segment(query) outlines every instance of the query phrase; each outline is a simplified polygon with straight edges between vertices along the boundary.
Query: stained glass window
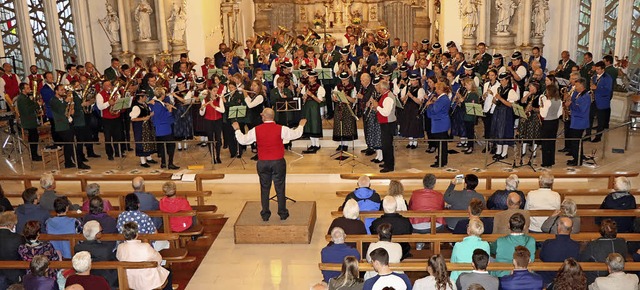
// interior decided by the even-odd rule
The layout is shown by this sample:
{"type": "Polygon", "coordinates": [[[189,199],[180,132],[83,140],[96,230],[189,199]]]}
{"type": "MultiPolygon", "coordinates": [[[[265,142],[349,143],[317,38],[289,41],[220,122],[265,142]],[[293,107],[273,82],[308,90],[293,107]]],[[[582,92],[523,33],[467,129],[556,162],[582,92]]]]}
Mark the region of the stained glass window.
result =
{"type": "Polygon", "coordinates": [[[631,43],[630,47],[629,58],[630,66],[636,67],[640,66],[640,0],[635,0],[633,7],[631,29],[631,38],[630,36],[631,43]]]}
{"type": "MultiPolygon", "coordinates": [[[[2,34],[2,40],[4,48],[4,55],[8,57],[13,56],[15,60],[14,72],[20,75],[24,75],[24,67],[20,41],[15,10],[14,0],[5,0],[0,2],[0,31],[2,34]]],[[[2,59],[0,63],[8,62],[12,63],[10,60],[2,59]]]]}
{"type": "Polygon", "coordinates": [[[44,5],[44,1],[34,0],[27,0],[29,11],[29,18],[33,33],[34,49],[36,61],[35,65],[41,69],[51,71],[53,68],[51,57],[51,52],[49,47],[47,25],[45,20],[44,5]]]}
{"type": "Polygon", "coordinates": [[[76,35],[74,26],[73,21],[72,9],[70,0],[57,0],[57,8],[59,19],[61,35],[63,56],[65,64],[72,63],[77,63],[77,57],[78,49],[76,35]]]}
{"type": "Polygon", "coordinates": [[[614,53],[616,39],[615,39],[617,24],[619,0],[605,0],[605,9],[603,31],[602,47],[602,51],[603,55],[612,54],[614,53]]]}
{"type": "Polygon", "coordinates": [[[583,55],[589,51],[589,32],[590,28],[591,8],[591,0],[581,0],[579,8],[578,38],[577,49],[577,54],[575,59],[582,59],[583,55]]]}

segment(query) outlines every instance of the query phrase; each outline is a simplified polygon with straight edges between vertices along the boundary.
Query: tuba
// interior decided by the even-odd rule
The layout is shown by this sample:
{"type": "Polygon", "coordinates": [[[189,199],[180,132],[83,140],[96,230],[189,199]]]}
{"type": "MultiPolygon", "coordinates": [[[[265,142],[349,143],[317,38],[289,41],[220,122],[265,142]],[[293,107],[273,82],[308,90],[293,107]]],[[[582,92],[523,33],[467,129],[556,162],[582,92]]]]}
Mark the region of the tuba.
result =
{"type": "Polygon", "coordinates": [[[390,40],[390,35],[388,29],[384,26],[380,26],[376,31],[375,35],[376,41],[377,42],[379,43],[381,48],[385,48],[388,44],[389,38],[390,40]]]}
{"type": "Polygon", "coordinates": [[[63,70],[56,70],[56,79],[55,84],[57,85],[61,84],[62,81],[67,72],[63,70]]]}

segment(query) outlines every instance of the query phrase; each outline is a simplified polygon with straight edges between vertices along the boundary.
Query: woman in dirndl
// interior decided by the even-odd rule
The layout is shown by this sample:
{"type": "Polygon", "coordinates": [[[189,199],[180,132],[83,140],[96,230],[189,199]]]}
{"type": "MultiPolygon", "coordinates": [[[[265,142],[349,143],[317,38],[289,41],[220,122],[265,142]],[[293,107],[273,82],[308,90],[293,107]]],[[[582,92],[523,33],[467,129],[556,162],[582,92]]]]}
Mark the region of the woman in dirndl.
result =
{"type": "Polygon", "coordinates": [[[155,129],[151,120],[153,114],[150,108],[147,104],[147,94],[145,91],[141,91],[135,96],[132,108],[129,113],[131,119],[135,142],[135,153],[140,159],[140,166],[147,168],[150,167],[149,163],[153,164],[157,163],[150,155],[156,151],[155,136],[155,129]]]}
{"type": "MultiPolygon", "coordinates": [[[[520,105],[522,105],[525,110],[526,118],[520,118],[518,129],[519,135],[521,139],[537,139],[541,138],[541,129],[540,106],[539,99],[540,101],[540,84],[537,82],[529,82],[528,91],[525,91],[523,97],[520,101],[520,105]]],[[[528,144],[533,144],[532,151],[533,149],[533,157],[535,157],[538,144],[536,141],[528,140],[530,141],[523,141],[521,154],[525,157],[528,144]]]]}
{"type": "Polygon", "coordinates": [[[318,81],[318,74],[315,70],[308,73],[308,83],[301,89],[301,93],[303,101],[302,115],[308,120],[304,127],[303,136],[310,138],[310,146],[302,153],[309,154],[315,154],[321,147],[319,141],[323,136],[322,127],[322,121],[320,113],[320,104],[324,101],[326,93],[324,89],[318,81]]]}
{"type": "Polygon", "coordinates": [[[179,76],[176,80],[176,87],[171,95],[171,96],[174,101],[176,109],[174,112],[174,129],[173,129],[175,141],[177,141],[177,150],[179,151],[187,149],[187,142],[180,142],[194,139],[193,138],[193,121],[192,114],[186,111],[190,109],[186,103],[190,101],[193,95],[193,90],[187,90],[186,83],[186,79],[179,76]]]}
{"type": "Polygon", "coordinates": [[[409,76],[409,85],[402,89],[400,93],[400,100],[403,105],[403,114],[401,118],[399,118],[400,134],[403,137],[408,138],[409,141],[406,147],[408,149],[417,149],[418,138],[424,138],[423,117],[420,113],[420,108],[425,97],[425,91],[420,85],[420,76],[416,73],[411,73],[409,76]]]}
{"type": "Polygon", "coordinates": [[[199,137],[200,141],[199,146],[202,147],[207,147],[207,132],[205,126],[205,121],[204,117],[200,115],[198,107],[199,107],[205,97],[208,93],[206,85],[206,79],[203,77],[197,77],[195,80],[196,88],[193,95],[198,97],[195,104],[192,107],[190,113],[186,113],[192,115],[193,125],[193,132],[194,136],[199,137]]]}
{"type": "Polygon", "coordinates": [[[498,79],[500,83],[497,93],[492,100],[496,105],[494,112],[492,121],[491,134],[491,139],[499,139],[495,141],[496,147],[496,153],[492,158],[496,160],[502,160],[507,158],[508,150],[509,146],[514,144],[514,142],[510,140],[499,140],[502,139],[514,139],[514,122],[513,103],[517,102],[519,98],[511,83],[511,74],[504,72],[499,74],[498,79]]]}
{"type": "Polygon", "coordinates": [[[339,77],[341,81],[334,90],[332,96],[332,100],[337,103],[335,106],[333,134],[333,141],[340,142],[340,144],[335,151],[348,151],[348,141],[352,141],[358,139],[356,120],[352,110],[350,108],[357,100],[355,88],[354,84],[351,81],[351,76],[346,72],[342,72],[339,77]],[[347,103],[340,101],[337,96],[338,93],[343,93],[347,101],[347,103]]]}

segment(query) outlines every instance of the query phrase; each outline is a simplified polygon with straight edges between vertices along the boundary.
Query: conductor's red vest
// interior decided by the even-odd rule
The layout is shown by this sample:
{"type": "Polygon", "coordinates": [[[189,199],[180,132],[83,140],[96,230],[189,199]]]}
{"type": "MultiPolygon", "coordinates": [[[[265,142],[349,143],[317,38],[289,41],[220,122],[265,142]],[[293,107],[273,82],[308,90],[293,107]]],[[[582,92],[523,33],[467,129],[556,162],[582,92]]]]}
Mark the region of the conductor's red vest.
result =
{"type": "Polygon", "coordinates": [[[273,122],[267,122],[255,127],[256,139],[258,150],[258,160],[279,160],[284,158],[284,148],[283,141],[281,135],[282,130],[282,126],[277,124],[273,122]]]}

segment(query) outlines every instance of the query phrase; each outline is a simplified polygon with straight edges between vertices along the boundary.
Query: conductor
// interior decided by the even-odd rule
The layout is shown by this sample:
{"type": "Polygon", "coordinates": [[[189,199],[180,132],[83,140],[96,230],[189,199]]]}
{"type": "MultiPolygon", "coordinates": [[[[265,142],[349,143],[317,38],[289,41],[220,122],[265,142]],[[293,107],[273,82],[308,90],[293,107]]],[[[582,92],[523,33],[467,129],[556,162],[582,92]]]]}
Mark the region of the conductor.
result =
{"type": "Polygon", "coordinates": [[[240,130],[239,124],[235,121],[232,125],[235,131],[235,135],[238,142],[243,145],[248,145],[256,142],[258,149],[258,153],[257,172],[259,176],[261,192],[261,203],[262,207],[261,214],[263,221],[268,221],[271,214],[269,207],[269,195],[272,181],[273,181],[278,201],[278,214],[281,220],[285,220],[289,217],[289,213],[286,207],[285,187],[286,177],[286,162],[284,158],[284,145],[290,141],[301,137],[306,123],[306,119],[301,119],[298,126],[294,129],[279,125],[274,122],[275,111],[270,108],[266,108],[260,113],[263,123],[250,130],[244,135],[240,130]]]}

